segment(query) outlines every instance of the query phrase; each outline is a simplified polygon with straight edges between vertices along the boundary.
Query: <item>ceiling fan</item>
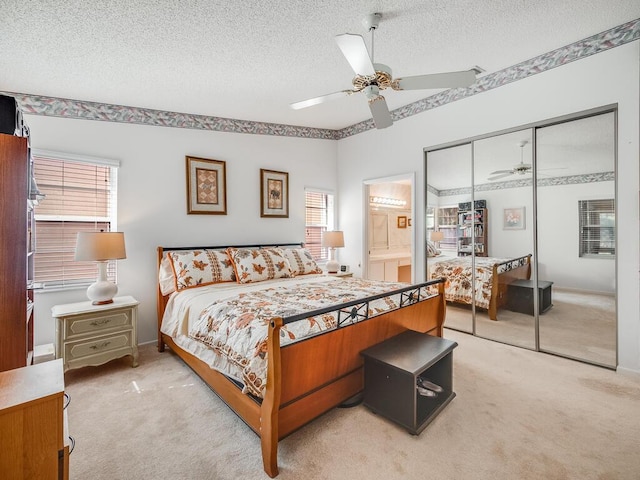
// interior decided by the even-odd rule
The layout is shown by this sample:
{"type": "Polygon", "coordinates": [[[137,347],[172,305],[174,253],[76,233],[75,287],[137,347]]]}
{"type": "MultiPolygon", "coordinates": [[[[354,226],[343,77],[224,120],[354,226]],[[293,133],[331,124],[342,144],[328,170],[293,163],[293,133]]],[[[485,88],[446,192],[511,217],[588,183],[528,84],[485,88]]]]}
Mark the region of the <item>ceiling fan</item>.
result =
{"type": "Polygon", "coordinates": [[[532,168],[532,164],[528,163],[524,163],[523,158],[523,151],[525,146],[527,145],[528,141],[524,140],[524,141],[519,142],[518,146],[520,147],[521,151],[521,159],[519,164],[515,165],[512,169],[508,170],[498,170],[490,173],[489,181],[493,181],[499,179],[512,175],[523,175],[529,172],[532,168]]]}
{"type": "Polygon", "coordinates": [[[477,70],[473,69],[462,71],[414,76],[393,79],[391,68],[386,65],[373,62],[374,33],[377,28],[382,17],[382,13],[374,13],[365,17],[364,24],[371,33],[371,55],[370,57],[362,35],[346,33],[335,36],[339,48],[356,74],[352,81],[354,88],[316,97],[306,100],[289,104],[294,109],[299,109],[315,105],[361,92],[366,96],[376,128],[381,129],[391,126],[393,122],[384,97],[379,92],[389,87],[395,90],[412,90],[446,88],[466,87],[475,83],[477,70]]]}

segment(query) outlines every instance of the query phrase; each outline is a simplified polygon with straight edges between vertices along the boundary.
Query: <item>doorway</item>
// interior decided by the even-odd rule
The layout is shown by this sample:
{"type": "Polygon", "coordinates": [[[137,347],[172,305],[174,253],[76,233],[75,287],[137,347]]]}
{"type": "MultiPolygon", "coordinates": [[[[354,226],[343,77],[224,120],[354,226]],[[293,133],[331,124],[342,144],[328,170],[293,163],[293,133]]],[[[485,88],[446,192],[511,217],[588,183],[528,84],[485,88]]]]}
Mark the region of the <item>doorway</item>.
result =
{"type": "Polygon", "coordinates": [[[365,211],[365,223],[366,235],[363,236],[365,257],[363,263],[363,277],[368,279],[385,281],[410,283],[415,279],[415,273],[413,264],[415,239],[414,220],[414,190],[415,178],[414,173],[364,181],[365,211]]]}

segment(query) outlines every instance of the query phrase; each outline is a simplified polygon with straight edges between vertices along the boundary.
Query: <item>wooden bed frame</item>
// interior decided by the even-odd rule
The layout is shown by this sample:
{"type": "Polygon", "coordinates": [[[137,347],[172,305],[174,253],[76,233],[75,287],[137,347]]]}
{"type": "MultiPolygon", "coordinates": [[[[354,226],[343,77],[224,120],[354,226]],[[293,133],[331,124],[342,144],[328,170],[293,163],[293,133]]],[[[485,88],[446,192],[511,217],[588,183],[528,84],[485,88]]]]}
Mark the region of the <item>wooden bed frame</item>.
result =
{"type": "Polygon", "coordinates": [[[505,305],[507,301],[507,292],[509,284],[518,279],[530,279],[531,273],[531,254],[493,265],[491,297],[488,312],[490,320],[497,320],[497,313],[498,309],[505,305]],[[508,270],[500,272],[501,267],[513,262],[518,262],[518,266],[508,270]]]}
{"type": "MultiPolygon", "coordinates": [[[[284,324],[309,316],[363,304],[366,299],[292,317],[271,319],[268,332],[268,355],[266,391],[262,400],[242,393],[237,383],[179,347],[170,337],[160,332],[161,322],[169,296],[163,296],[158,286],[157,297],[158,329],[158,351],[163,352],[166,344],[208,384],[211,389],[260,437],[264,470],[272,478],[278,475],[277,453],[278,441],[326,412],[350,399],[362,391],[364,386],[363,361],[359,352],[409,329],[442,337],[446,308],[443,279],[402,288],[403,306],[399,309],[345,326],[280,348],[279,331],[284,324]],[[416,302],[416,298],[424,285],[435,285],[439,294],[416,302]]],[[[224,247],[158,247],[158,269],[165,251],[204,248],[219,249],[224,247]]],[[[386,295],[380,295],[367,299],[372,300],[386,295]]]]}
{"type": "MultiPolygon", "coordinates": [[[[509,284],[518,279],[530,279],[531,275],[531,253],[527,255],[502,262],[493,265],[491,292],[489,302],[488,313],[490,320],[497,320],[498,309],[505,305],[507,301],[507,293],[509,284]],[[511,263],[513,268],[506,269],[511,263]],[[497,281],[492,280],[497,279],[497,281]]],[[[453,301],[455,303],[470,304],[463,301],[453,301]]]]}

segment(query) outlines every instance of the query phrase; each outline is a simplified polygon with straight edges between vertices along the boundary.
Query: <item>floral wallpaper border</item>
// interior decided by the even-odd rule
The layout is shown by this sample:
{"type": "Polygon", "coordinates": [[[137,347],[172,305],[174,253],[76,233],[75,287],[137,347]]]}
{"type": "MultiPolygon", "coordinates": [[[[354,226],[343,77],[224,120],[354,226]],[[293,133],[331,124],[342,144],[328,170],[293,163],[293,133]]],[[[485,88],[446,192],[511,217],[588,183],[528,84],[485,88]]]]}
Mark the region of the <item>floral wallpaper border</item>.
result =
{"type": "MultiPolygon", "coordinates": [[[[470,195],[473,191],[487,191],[526,187],[532,186],[533,182],[532,177],[500,182],[494,182],[476,185],[475,188],[469,187],[442,190],[438,190],[431,185],[427,185],[427,191],[439,197],[459,195],[470,195]]],[[[592,183],[598,182],[615,181],[615,172],[600,172],[595,173],[537,179],[537,183],[538,187],[592,183]]]]}
{"type": "MultiPolygon", "coordinates": [[[[234,119],[157,110],[19,93],[4,92],[17,98],[25,114],[29,114],[69,118],[171,127],[209,130],[223,132],[297,137],[305,138],[335,140],[346,138],[373,129],[374,125],[371,119],[355,124],[340,130],[323,129],[234,119]]],[[[391,111],[393,120],[397,121],[507,84],[636,40],[640,38],[640,19],[636,19],[603,32],[528,60],[494,73],[481,77],[471,87],[451,89],[436,94],[391,111]]]]}

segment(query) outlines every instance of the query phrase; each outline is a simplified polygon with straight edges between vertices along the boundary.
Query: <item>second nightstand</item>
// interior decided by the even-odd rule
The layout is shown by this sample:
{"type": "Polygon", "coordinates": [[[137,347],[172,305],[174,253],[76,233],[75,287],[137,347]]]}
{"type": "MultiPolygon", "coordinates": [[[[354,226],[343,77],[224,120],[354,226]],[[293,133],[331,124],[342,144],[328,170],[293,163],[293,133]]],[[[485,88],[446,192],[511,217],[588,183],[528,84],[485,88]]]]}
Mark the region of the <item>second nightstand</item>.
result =
{"type": "Polygon", "coordinates": [[[91,365],[96,366],[127,355],[132,355],[132,367],[138,366],[137,331],[137,309],[139,302],[131,296],[114,297],[113,303],[104,305],[93,305],[89,301],[70,304],[57,305],[52,308],[52,315],[56,320],[56,335],[55,348],[56,358],[62,358],[65,372],[70,369],[91,365]]]}

